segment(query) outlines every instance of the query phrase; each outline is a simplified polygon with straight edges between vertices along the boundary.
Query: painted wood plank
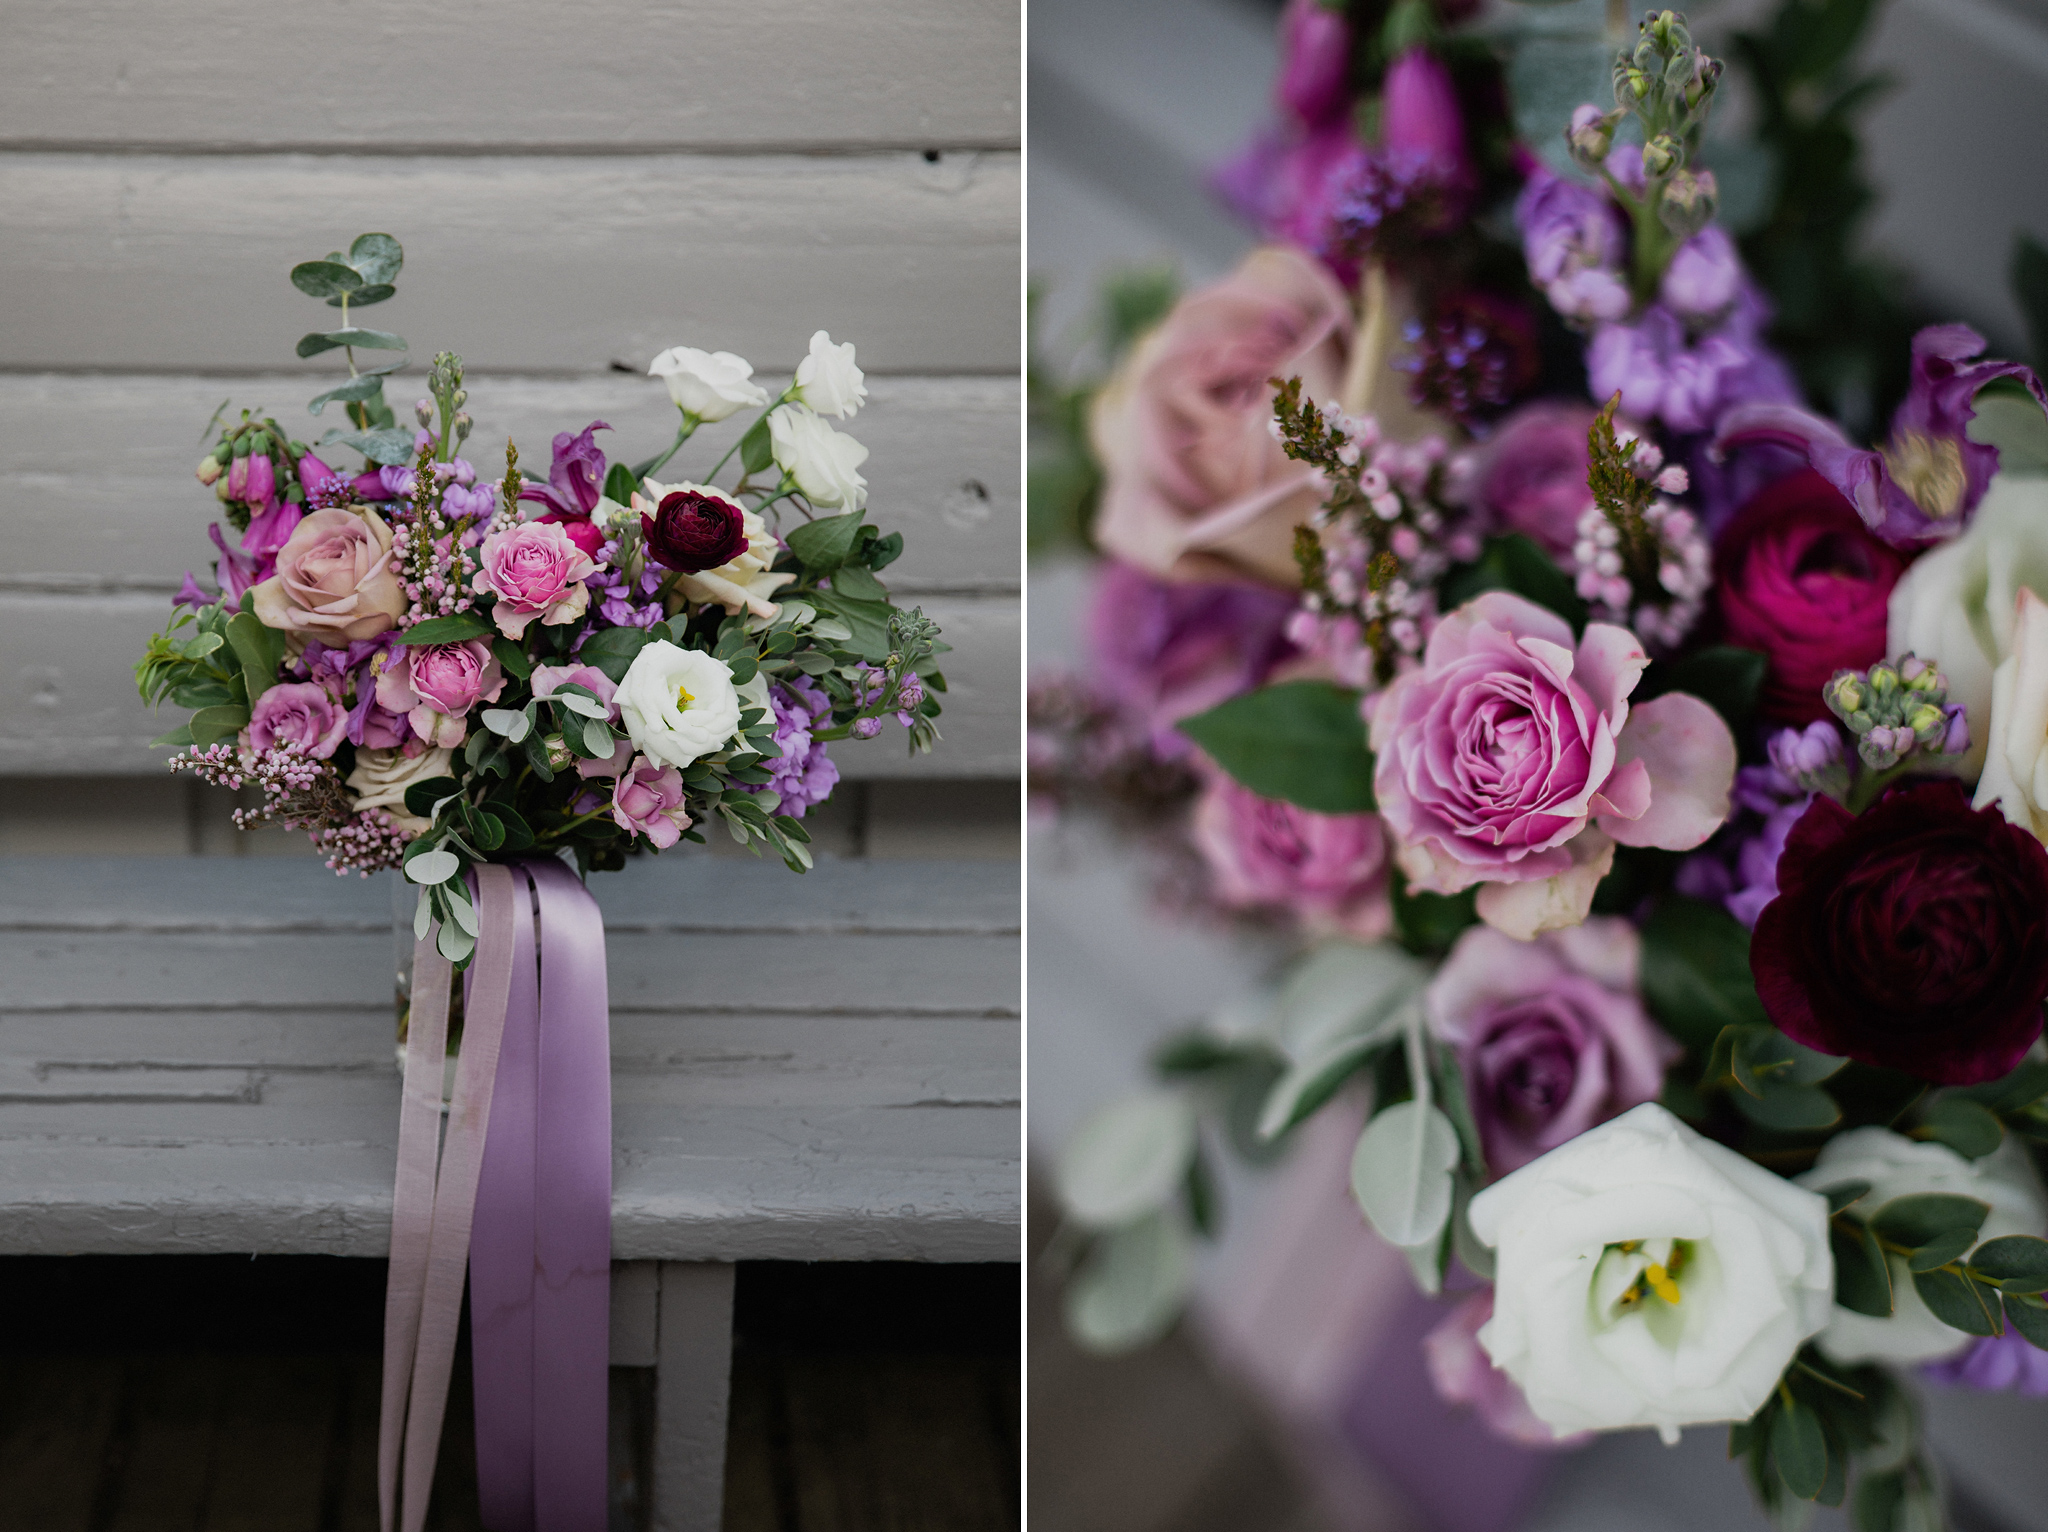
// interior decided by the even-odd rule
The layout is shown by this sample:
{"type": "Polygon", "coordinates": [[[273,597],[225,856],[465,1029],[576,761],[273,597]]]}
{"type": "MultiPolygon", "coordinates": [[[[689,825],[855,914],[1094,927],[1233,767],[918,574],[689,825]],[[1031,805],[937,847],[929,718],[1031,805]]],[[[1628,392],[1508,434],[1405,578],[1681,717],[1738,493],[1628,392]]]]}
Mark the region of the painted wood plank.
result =
{"type": "Polygon", "coordinates": [[[0,334],[0,369],[208,370],[274,368],[327,311],[289,286],[288,267],[365,228],[389,229],[408,247],[400,296],[375,311],[377,326],[409,336],[421,357],[451,348],[477,368],[600,371],[616,358],[637,363],[678,342],[740,352],[762,369],[793,369],[816,327],[858,342],[864,363],[881,373],[1013,373],[1018,363],[1021,162],[1015,153],[810,156],[479,157],[0,155],[0,268],[9,272],[9,323],[0,334]]]}
{"type": "MultiPolygon", "coordinates": [[[[162,596],[130,593],[83,597],[0,591],[0,775],[137,775],[162,772],[165,754],[147,744],[179,719],[147,710],[134,691],[131,668],[149,639],[166,621],[168,604],[162,596]]],[[[845,778],[1013,777],[1020,773],[1021,603],[1015,596],[923,596],[913,602],[940,623],[955,652],[944,660],[949,690],[940,724],[944,742],[927,756],[909,757],[901,731],[890,723],[874,741],[837,743],[831,752],[845,778]]]]}
{"type": "Polygon", "coordinates": [[[302,146],[724,146],[884,144],[914,147],[1017,144],[1021,11],[1013,0],[879,0],[850,7],[810,0],[704,0],[653,6],[629,0],[583,0],[569,8],[534,0],[356,1],[343,11],[257,0],[162,0],[140,7],[115,0],[86,0],[56,8],[28,8],[9,18],[10,88],[0,99],[0,140],[15,144],[302,146]]]}
{"type": "Polygon", "coordinates": [[[734,1267],[727,1263],[663,1262],[660,1267],[659,1347],[653,1463],[652,1526],[655,1532],[720,1532],[726,1457],[729,1384],[732,1366],[734,1267]]]}
{"type": "MultiPolygon", "coordinates": [[[[306,378],[273,374],[250,378],[0,374],[0,523],[10,528],[0,590],[174,592],[188,567],[204,575],[214,553],[205,526],[219,516],[219,502],[192,478],[200,428],[223,401],[268,413],[310,443],[335,422],[332,411],[317,419],[303,408],[315,385],[306,378]]],[[[1015,592],[1020,566],[1019,386],[1013,378],[874,378],[867,407],[840,427],[869,447],[870,518],[885,531],[901,530],[908,546],[884,578],[905,597],[928,591],[1015,592]]],[[[646,378],[601,373],[577,379],[489,376],[473,380],[468,408],[478,423],[467,454],[485,476],[500,475],[506,436],[518,443],[523,462],[544,472],[554,436],[602,419],[615,428],[597,439],[616,460],[645,461],[671,441],[678,417],[661,383],[646,378]]],[[[664,474],[672,481],[700,477],[725,453],[745,424],[746,417],[701,430],[664,474]]],[[[417,368],[389,386],[401,408],[424,388],[417,368]]]]}

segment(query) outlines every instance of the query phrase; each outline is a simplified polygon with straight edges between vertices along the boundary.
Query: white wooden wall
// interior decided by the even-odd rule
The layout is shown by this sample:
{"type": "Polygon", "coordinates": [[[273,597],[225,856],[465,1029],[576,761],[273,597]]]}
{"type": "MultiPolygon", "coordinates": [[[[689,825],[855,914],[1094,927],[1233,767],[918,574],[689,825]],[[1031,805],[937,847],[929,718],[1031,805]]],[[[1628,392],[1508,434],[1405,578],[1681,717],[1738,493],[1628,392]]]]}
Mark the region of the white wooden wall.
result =
{"type": "Polygon", "coordinates": [[[290,288],[285,271],[371,227],[397,234],[408,252],[399,295],[368,320],[412,340],[415,379],[435,350],[458,350],[469,365],[478,443],[516,436],[527,462],[544,461],[553,432],[609,419],[617,455],[652,455],[673,428],[660,386],[625,375],[671,343],[734,350],[786,378],[815,327],[858,342],[872,401],[850,428],[868,446],[873,519],[904,531],[911,549],[887,576],[893,589],[940,618],[954,647],[942,750],[912,764],[892,738],[836,751],[848,776],[1007,777],[1018,767],[1020,18],[1016,0],[576,0],[349,0],[0,0],[0,623],[0,775],[120,774],[157,769],[146,741],[167,727],[137,702],[127,673],[187,566],[204,570],[212,499],[191,478],[202,423],[224,396],[318,431],[301,404],[333,370],[291,360],[292,343],[326,311],[290,288]]]}

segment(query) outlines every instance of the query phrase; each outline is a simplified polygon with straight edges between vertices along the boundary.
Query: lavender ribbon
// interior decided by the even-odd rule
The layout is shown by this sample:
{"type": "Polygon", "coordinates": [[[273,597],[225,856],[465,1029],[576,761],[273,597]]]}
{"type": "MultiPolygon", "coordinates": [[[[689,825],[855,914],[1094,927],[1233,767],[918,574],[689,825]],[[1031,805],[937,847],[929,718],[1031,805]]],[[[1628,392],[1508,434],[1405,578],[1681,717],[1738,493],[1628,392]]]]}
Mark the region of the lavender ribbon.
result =
{"type": "Polygon", "coordinates": [[[467,1024],[444,1148],[436,1145],[449,975],[430,935],[417,946],[394,1204],[379,1459],[382,1532],[418,1532],[424,1523],[452,1363],[465,1259],[469,1270],[480,1500],[490,1532],[602,1532],[605,1527],[611,1170],[608,1010],[602,920],[594,900],[561,862],[540,861],[477,869],[478,944],[466,984],[467,1024]]]}

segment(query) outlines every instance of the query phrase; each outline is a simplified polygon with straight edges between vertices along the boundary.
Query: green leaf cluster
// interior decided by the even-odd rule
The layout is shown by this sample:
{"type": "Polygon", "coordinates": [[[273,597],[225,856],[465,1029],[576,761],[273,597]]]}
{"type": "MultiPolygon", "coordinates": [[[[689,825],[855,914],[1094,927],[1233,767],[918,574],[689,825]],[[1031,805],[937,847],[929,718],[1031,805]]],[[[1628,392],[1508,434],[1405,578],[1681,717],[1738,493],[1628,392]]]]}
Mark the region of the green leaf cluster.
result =
{"type": "Polygon", "coordinates": [[[1205,751],[1228,775],[1254,793],[1328,815],[1367,812],[1375,806],[1372,783],[1373,763],[1357,691],[1320,681],[1293,681],[1247,692],[1180,723],[1179,729],[1205,751]]]}
{"type": "Polygon", "coordinates": [[[381,303],[394,295],[396,279],[403,264],[403,249],[392,235],[372,232],[357,236],[346,253],[338,251],[294,266],[289,276],[295,288],[342,311],[339,325],[303,335],[295,347],[298,357],[308,358],[339,349],[347,353],[350,375],[348,381],[315,396],[308,404],[309,414],[320,415],[329,403],[343,403],[352,428],[331,428],[319,444],[352,447],[372,463],[401,466],[412,460],[414,433],[401,427],[383,395],[384,378],[403,365],[403,357],[367,371],[357,369],[355,355],[358,350],[405,352],[408,343],[396,333],[358,326],[350,321],[349,309],[381,303]]]}
{"type": "Polygon", "coordinates": [[[1930,1193],[1896,1197],[1873,1209],[1866,1207],[1869,1186],[1854,1182],[1832,1195],[1830,1233],[1836,1269],[1836,1303],[1857,1313],[1883,1318],[1895,1312],[1897,1282],[1908,1279],[1929,1311],[1946,1325],[1975,1336],[2001,1336],[2008,1324],[2032,1344],[2048,1349],[2048,1241],[2030,1236],[2005,1236],[1980,1242],[1979,1234],[1991,1208],[1981,1200],[1958,1195],[1930,1193]]]}
{"type": "Polygon", "coordinates": [[[1911,1399],[1882,1367],[1837,1368],[1810,1346],[1799,1353],[1764,1406],[1753,1417],[1730,1427],[1729,1456],[1740,1461],[1759,1499],[1780,1525],[1796,1522],[1792,1506],[1801,1500],[1835,1508],[1849,1501],[1852,1524],[1861,1532],[1906,1532],[1915,1526],[1940,1526],[1937,1482],[1920,1448],[1918,1421],[1911,1399]],[[1910,1505],[1913,1514],[1934,1517],[1920,1522],[1903,1519],[1910,1505]]]}

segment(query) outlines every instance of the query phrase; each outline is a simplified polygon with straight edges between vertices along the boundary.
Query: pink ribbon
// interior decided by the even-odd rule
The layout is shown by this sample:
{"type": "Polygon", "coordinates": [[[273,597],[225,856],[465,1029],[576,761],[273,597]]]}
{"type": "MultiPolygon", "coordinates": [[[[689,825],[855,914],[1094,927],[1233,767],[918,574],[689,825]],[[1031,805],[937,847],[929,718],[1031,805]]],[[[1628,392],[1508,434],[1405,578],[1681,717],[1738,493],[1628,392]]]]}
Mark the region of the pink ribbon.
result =
{"type": "Polygon", "coordinates": [[[605,1527],[611,1170],[608,1010],[602,919],[581,882],[556,859],[477,869],[478,943],[468,977],[465,1036],[437,1174],[436,1139],[450,969],[434,948],[434,932],[417,945],[394,1207],[379,1464],[382,1532],[419,1532],[424,1522],[454,1352],[465,1258],[469,1275],[479,1483],[484,1524],[494,1532],[602,1532],[605,1527]]]}

